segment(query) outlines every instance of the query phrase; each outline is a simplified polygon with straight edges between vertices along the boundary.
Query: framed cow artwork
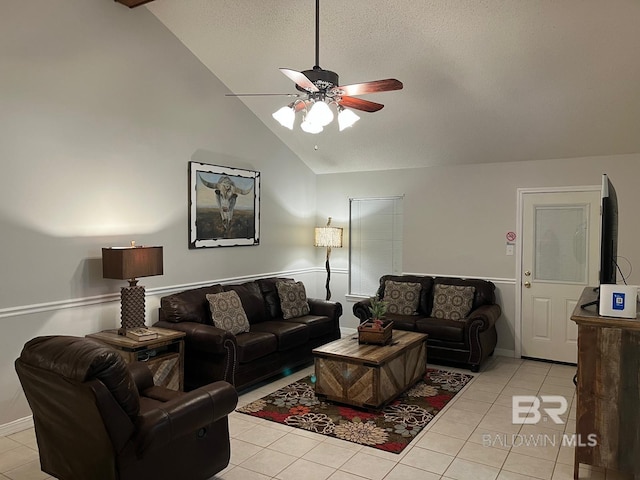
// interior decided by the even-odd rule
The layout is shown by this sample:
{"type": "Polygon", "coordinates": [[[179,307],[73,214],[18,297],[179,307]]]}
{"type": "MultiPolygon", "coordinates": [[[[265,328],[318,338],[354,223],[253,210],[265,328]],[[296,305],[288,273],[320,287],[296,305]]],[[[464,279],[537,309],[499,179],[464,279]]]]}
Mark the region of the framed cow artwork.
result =
{"type": "Polygon", "coordinates": [[[197,248],[252,245],[258,245],[260,236],[260,172],[194,162],[189,162],[189,248],[197,248]]]}

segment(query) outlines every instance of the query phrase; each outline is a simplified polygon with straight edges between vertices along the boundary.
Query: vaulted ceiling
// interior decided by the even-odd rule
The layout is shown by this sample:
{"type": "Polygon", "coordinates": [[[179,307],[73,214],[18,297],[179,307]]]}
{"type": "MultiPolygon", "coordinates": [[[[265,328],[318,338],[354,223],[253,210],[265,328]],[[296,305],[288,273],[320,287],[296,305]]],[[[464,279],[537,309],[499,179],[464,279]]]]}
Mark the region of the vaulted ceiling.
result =
{"type": "MultiPolygon", "coordinates": [[[[246,106],[316,173],[324,173],[446,165],[562,158],[640,152],[640,1],[634,0],[320,0],[320,67],[339,73],[341,85],[394,77],[404,82],[403,90],[359,97],[386,105],[377,113],[359,113],[361,120],[341,133],[334,122],[318,135],[301,132],[298,121],[292,132],[282,127],[270,115],[291,100],[284,96],[226,97],[230,105],[246,106]]],[[[296,93],[293,83],[277,69],[281,66],[300,71],[312,68],[315,63],[315,0],[156,0],[144,5],[171,31],[234,93],[296,93]]]]}

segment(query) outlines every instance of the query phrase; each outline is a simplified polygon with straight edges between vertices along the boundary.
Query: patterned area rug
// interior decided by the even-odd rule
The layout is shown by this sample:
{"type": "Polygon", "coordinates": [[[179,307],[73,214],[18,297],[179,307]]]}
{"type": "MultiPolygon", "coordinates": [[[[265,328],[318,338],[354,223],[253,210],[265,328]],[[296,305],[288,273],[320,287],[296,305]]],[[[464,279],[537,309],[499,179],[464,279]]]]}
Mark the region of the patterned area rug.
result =
{"type": "Polygon", "coordinates": [[[245,406],[237,409],[238,412],[360,444],[399,454],[435,416],[473,377],[472,375],[433,369],[428,369],[423,379],[384,408],[378,412],[370,411],[319,400],[314,393],[314,376],[307,377],[295,382],[245,406]]]}

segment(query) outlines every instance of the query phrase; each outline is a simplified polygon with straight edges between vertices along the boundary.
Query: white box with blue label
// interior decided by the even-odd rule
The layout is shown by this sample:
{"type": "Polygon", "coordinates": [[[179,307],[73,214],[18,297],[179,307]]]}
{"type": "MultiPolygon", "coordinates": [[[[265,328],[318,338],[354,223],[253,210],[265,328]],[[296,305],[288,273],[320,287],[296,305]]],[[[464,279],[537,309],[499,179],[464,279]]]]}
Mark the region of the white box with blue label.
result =
{"type": "Polygon", "coordinates": [[[601,284],[599,295],[599,315],[602,316],[628,318],[636,318],[637,313],[638,289],[638,285],[625,285],[601,284]]]}

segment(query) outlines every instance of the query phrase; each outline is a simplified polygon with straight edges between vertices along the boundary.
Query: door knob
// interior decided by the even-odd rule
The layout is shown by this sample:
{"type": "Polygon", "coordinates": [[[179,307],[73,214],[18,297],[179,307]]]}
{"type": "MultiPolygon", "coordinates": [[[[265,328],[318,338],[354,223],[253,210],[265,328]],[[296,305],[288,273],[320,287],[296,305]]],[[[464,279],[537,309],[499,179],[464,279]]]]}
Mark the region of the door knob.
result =
{"type": "Polygon", "coordinates": [[[531,283],[529,281],[525,281],[527,282],[524,282],[524,286],[527,288],[530,288],[531,287],[531,283]]]}
{"type": "Polygon", "coordinates": [[[531,274],[531,272],[527,270],[527,271],[524,272],[525,277],[526,276],[530,276],[531,274]]]}

